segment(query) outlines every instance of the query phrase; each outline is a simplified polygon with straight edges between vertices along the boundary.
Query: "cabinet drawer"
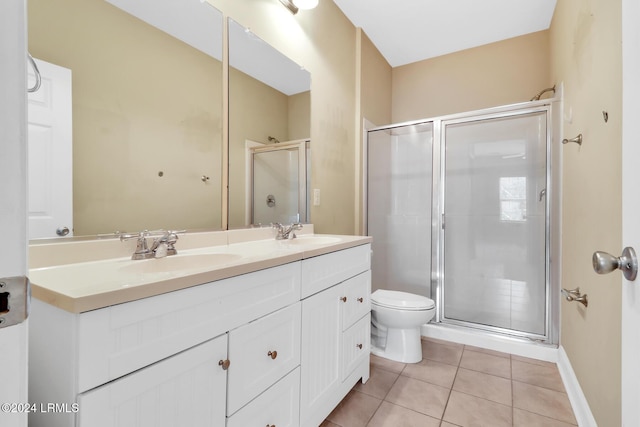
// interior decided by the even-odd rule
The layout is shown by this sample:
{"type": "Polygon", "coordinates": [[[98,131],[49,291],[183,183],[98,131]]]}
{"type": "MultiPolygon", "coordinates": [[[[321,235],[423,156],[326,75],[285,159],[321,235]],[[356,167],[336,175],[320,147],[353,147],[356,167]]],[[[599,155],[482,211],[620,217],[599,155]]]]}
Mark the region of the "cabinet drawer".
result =
{"type": "Polygon", "coordinates": [[[300,300],[300,261],[264,270],[106,308],[80,314],[78,321],[78,391],[82,392],[122,376],[191,347],[300,300]]]}
{"type": "Polygon", "coordinates": [[[341,380],[344,381],[364,359],[368,359],[370,351],[370,314],[368,314],[343,333],[342,352],[342,369],[341,380]]]}
{"type": "Polygon", "coordinates": [[[302,261],[302,298],[305,298],[356,275],[370,269],[370,265],[371,249],[370,244],[367,244],[307,259],[302,261]]]}
{"type": "Polygon", "coordinates": [[[347,280],[343,283],[344,293],[342,307],[342,331],[346,330],[354,324],[358,320],[371,310],[370,302],[371,282],[371,272],[367,271],[347,280]]]}
{"type": "Polygon", "coordinates": [[[227,336],[225,335],[200,345],[112,382],[78,396],[79,411],[78,415],[78,427],[118,427],[128,425],[165,427],[186,426],[224,427],[224,398],[226,379],[226,372],[218,365],[217,361],[226,358],[227,336]]]}
{"type": "Polygon", "coordinates": [[[229,359],[231,363],[228,374],[227,414],[231,415],[300,364],[301,306],[299,302],[277,312],[264,317],[230,332],[229,337],[229,359]]]}
{"type": "Polygon", "coordinates": [[[298,367],[259,396],[227,420],[227,427],[262,427],[266,426],[289,427],[295,427],[299,426],[299,401],[300,379],[300,368],[298,367]]]}

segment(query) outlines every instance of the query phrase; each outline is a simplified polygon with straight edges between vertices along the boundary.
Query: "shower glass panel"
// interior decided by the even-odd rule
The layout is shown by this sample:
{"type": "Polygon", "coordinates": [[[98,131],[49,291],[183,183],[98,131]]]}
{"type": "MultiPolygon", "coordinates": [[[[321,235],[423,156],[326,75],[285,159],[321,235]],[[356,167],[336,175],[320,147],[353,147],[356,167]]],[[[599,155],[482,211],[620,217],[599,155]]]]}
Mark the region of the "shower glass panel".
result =
{"type": "Polygon", "coordinates": [[[432,160],[433,128],[432,123],[424,123],[368,132],[367,181],[367,235],[374,236],[372,262],[372,290],[381,288],[408,292],[431,297],[431,276],[432,160]]]}
{"type": "Polygon", "coordinates": [[[281,223],[286,224],[296,222],[306,222],[307,201],[306,158],[306,151],[305,142],[291,146],[273,147],[254,149],[252,156],[252,177],[251,224],[258,224],[281,223]]]}
{"type": "Polygon", "coordinates": [[[547,126],[546,111],[469,121],[443,122],[444,142],[443,184],[444,188],[443,244],[444,278],[442,308],[442,321],[470,323],[490,329],[497,328],[538,335],[546,335],[547,303],[546,238],[547,126]]]}

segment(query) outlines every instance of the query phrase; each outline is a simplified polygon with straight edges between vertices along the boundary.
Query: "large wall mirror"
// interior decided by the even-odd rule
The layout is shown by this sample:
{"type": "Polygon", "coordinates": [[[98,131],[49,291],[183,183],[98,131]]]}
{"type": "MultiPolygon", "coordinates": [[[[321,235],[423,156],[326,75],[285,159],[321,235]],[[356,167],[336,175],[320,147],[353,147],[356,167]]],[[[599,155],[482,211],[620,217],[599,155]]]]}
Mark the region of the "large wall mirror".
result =
{"type": "MultiPolygon", "coordinates": [[[[28,0],[28,29],[29,51],[36,58],[71,71],[72,127],[73,223],[71,227],[74,235],[91,235],[148,229],[220,229],[222,222],[221,170],[222,154],[222,14],[208,3],[194,0],[28,0]]],[[[47,164],[30,164],[30,172],[45,169],[47,164]]],[[[30,123],[30,139],[38,125],[30,123]]],[[[44,98],[48,95],[44,76],[44,98]]]]}
{"type": "Polygon", "coordinates": [[[303,222],[309,222],[309,190],[310,160],[313,143],[310,139],[310,74],[239,23],[229,19],[228,31],[229,35],[229,180],[228,223],[230,229],[259,224],[303,222]]]}

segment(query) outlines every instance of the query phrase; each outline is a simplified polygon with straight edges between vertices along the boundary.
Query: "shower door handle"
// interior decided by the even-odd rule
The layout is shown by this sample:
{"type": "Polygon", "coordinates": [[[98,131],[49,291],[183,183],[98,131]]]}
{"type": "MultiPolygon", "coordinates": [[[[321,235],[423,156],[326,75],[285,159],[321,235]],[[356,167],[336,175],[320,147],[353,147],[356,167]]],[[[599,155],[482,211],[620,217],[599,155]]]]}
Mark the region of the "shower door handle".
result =
{"type": "Polygon", "coordinates": [[[539,194],[539,201],[541,202],[544,196],[545,197],[546,195],[546,190],[547,192],[546,188],[545,188],[541,190],[539,194]]]}

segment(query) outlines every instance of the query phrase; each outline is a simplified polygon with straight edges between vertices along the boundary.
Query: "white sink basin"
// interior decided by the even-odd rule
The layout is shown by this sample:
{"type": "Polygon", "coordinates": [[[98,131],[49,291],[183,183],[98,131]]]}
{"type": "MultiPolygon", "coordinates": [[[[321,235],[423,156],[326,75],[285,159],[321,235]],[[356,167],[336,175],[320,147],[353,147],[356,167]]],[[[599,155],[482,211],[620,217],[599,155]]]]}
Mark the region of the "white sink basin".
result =
{"type": "Polygon", "coordinates": [[[306,235],[301,235],[293,239],[284,241],[286,243],[292,245],[319,245],[338,243],[341,239],[337,237],[324,236],[306,235]]]}
{"type": "Polygon", "coordinates": [[[243,256],[235,254],[199,254],[179,255],[169,256],[162,258],[133,261],[129,264],[120,268],[120,271],[128,273],[156,273],[177,272],[187,270],[195,270],[204,269],[210,267],[215,267],[236,261],[243,256]]]}

